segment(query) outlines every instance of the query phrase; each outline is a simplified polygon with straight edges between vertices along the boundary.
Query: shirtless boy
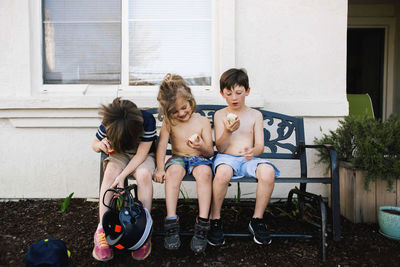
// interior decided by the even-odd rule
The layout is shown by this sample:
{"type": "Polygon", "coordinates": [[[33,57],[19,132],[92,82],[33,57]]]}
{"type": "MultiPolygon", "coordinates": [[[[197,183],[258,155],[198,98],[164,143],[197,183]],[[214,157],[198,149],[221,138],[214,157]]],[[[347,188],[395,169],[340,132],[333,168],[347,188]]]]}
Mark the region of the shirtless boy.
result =
{"type": "Polygon", "coordinates": [[[274,178],[279,175],[279,170],[271,163],[263,159],[255,157],[264,151],[263,119],[262,114],[258,111],[245,105],[245,99],[250,93],[249,83],[247,73],[242,69],[230,69],[222,74],[220,81],[220,93],[227,103],[227,107],[216,112],[214,119],[214,126],[216,145],[219,152],[213,162],[213,168],[215,175],[213,182],[213,193],[210,218],[210,229],[208,235],[208,244],[215,246],[220,246],[225,243],[221,220],[221,207],[226,194],[230,180],[245,177],[253,177],[258,179],[256,194],[256,202],[254,212],[249,224],[248,228],[254,240],[257,244],[266,245],[271,243],[271,239],[265,222],[263,218],[274,187],[274,178]]]}

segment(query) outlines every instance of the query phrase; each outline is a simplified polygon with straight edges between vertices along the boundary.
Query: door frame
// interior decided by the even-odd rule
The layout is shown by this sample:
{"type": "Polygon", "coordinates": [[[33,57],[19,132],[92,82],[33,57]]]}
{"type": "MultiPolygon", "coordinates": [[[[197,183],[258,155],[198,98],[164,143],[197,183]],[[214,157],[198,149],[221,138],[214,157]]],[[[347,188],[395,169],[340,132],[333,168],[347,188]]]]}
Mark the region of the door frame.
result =
{"type": "Polygon", "coordinates": [[[394,72],[395,38],[395,18],[379,17],[348,17],[348,28],[385,28],[384,60],[383,65],[383,74],[382,111],[382,117],[384,120],[388,118],[391,113],[393,113],[394,97],[394,72]]]}

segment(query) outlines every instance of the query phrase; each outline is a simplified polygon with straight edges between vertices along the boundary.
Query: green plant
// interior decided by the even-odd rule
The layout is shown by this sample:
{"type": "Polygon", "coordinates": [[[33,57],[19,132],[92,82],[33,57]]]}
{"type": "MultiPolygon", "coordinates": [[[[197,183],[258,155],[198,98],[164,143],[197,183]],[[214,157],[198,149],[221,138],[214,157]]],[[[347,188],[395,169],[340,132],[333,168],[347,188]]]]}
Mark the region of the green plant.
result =
{"type": "Polygon", "coordinates": [[[63,202],[61,204],[61,212],[63,212],[64,213],[68,207],[71,199],[74,193],[73,191],[69,196],[65,198],[63,202]]]}
{"type": "MultiPolygon", "coordinates": [[[[392,190],[394,181],[400,178],[400,118],[393,114],[385,121],[376,120],[372,118],[364,117],[346,116],[343,121],[339,121],[339,127],[335,130],[323,135],[322,138],[314,140],[316,144],[327,144],[332,145],[338,154],[338,160],[352,163],[355,167],[366,171],[365,188],[369,190],[369,182],[378,179],[386,180],[388,183],[388,190],[392,190]]],[[[320,163],[329,163],[329,153],[324,149],[319,149],[318,155],[320,163]]]]}
{"type": "Polygon", "coordinates": [[[236,203],[239,203],[240,201],[241,195],[241,191],[240,184],[238,181],[237,186],[237,194],[234,199],[235,204],[236,203]]]}
{"type": "Polygon", "coordinates": [[[183,189],[181,188],[180,187],[180,192],[182,196],[184,202],[187,202],[189,200],[189,196],[186,190],[182,184],[183,189]]]}

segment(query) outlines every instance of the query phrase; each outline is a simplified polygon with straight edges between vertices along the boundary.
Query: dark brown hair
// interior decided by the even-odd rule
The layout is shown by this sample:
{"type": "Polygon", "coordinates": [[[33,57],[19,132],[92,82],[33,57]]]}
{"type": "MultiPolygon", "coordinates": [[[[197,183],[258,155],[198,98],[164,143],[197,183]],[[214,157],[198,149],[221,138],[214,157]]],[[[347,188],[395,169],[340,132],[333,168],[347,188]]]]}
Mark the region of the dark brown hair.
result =
{"type": "Polygon", "coordinates": [[[129,150],[136,149],[144,133],[142,112],[141,112],[134,103],[128,100],[121,100],[121,98],[115,98],[111,104],[107,105],[102,105],[99,114],[103,116],[102,122],[106,129],[107,138],[115,151],[121,153],[129,150]]]}
{"type": "Polygon", "coordinates": [[[247,73],[247,71],[243,68],[239,69],[233,68],[226,71],[221,75],[220,82],[220,90],[222,93],[224,89],[231,90],[237,85],[239,86],[243,86],[247,92],[248,88],[249,90],[249,81],[247,73]]]}
{"type": "Polygon", "coordinates": [[[196,102],[191,92],[190,88],[185,81],[181,76],[168,73],[164,78],[160,86],[158,95],[157,99],[160,103],[160,107],[159,111],[161,118],[166,119],[169,124],[171,123],[172,112],[175,106],[177,99],[182,98],[188,101],[190,105],[193,112],[195,111],[196,107],[196,102]]]}

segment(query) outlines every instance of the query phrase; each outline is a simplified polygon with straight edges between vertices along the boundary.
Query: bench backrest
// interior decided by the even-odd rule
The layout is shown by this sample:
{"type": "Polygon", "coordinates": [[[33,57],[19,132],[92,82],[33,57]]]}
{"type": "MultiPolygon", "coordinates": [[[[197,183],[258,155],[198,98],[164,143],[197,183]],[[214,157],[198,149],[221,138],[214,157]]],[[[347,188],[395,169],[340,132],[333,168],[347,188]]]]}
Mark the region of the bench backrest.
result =
{"type": "MultiPolygon", "coordinates": [[[[264,110],[258,110],[262,113],[264,121],[264,142],[265,148],[263,153],[258,157],[273,159],[295,159],[299,160],[300,164],[301,177],[307,177],[306,153],[303,145],[305,144],[304,125],[303,118],[290,116],[264,110]]],[[[214,115],[216,111],[225,107],[227,107],[222,105],[198,105],[196,111],[209,119],[212,127],[213,127],[214,115]]],[[[151,113],[158,119],[158,109],[155,108],[147,110],[151,113]]],[[[169,150],[167,154],[171,153],[169,150]]]]}

